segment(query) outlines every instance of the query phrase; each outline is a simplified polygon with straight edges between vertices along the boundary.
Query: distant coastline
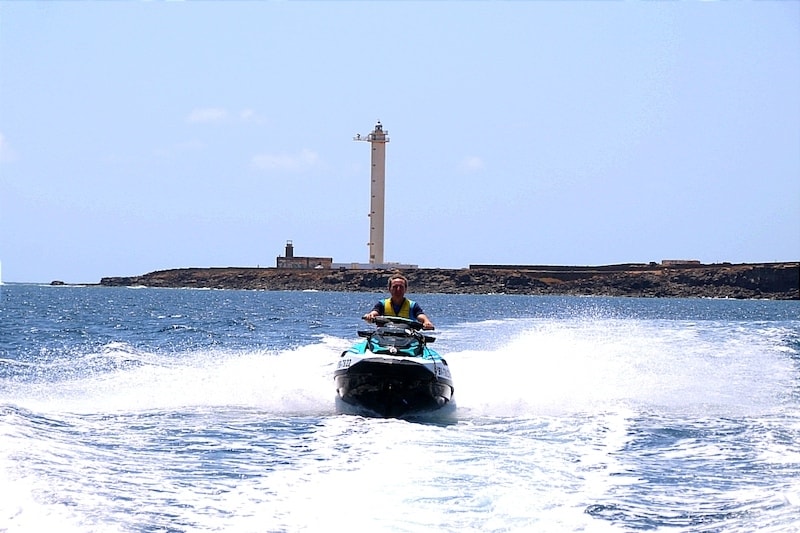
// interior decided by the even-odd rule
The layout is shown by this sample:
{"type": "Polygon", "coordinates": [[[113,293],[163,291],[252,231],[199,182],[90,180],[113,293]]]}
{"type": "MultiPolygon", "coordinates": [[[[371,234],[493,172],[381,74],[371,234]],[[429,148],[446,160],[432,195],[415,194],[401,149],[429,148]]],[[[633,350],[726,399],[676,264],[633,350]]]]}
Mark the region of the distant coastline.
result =
{"type": "MultiPolygon", "coordinates": [[[[462,269],[417,268],[401,270],[409,280],[409,293],[567,295],[627,296],[632,297],[692,297],[789,300],[800,300],[800,262],[729,264],[631,264],[588,267],[532,265],[475,265],[462,269]]],[[[357,292],[384,292],[391,270],[257,268],[253,267],[211,267],[170,269],[129,277],[103,277],[100,286],[124,286],[264,290],[307,290],[357,292]]]]}

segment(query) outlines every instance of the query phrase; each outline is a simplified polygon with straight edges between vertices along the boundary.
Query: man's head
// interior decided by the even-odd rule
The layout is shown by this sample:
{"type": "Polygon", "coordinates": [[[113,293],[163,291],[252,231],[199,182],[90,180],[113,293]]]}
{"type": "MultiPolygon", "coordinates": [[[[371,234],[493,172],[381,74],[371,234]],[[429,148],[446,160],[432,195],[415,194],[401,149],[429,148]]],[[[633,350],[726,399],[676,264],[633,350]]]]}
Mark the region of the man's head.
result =
{"type": "Polygon", "coordinates": [[[404,276],[397,274],[390,276],[388,283],[390,294],[394,297],[403,298],[407,289],[407,280],[404,276]]]}

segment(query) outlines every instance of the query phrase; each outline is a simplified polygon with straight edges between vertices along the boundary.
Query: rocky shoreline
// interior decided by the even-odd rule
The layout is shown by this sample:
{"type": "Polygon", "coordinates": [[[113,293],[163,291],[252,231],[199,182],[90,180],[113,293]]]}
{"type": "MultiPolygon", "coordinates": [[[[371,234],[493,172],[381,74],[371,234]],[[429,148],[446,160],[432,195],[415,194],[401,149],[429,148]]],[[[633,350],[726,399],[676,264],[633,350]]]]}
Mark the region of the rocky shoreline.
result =
{"type": "MultiPolygon", "coordinates": [[[[595,267],[542,266],[473,266],[463,269],[435,269],[431,268],[409,269],[402,272],[409,280],[409,293],[564,295],[582,295],[648,297],[685,297],[796,300],[800,299],[800,262],[783,263],[688,265],[614,265],[595,267]]],[[[188,268],[165,270],[129,277],[104,277],[99,284],[103,286],[135,286],[185,288],[266,290],[308,290],[354,292],[385,292],[390,270],[330,270],[229,267],[213,268],[188,268]]]]}

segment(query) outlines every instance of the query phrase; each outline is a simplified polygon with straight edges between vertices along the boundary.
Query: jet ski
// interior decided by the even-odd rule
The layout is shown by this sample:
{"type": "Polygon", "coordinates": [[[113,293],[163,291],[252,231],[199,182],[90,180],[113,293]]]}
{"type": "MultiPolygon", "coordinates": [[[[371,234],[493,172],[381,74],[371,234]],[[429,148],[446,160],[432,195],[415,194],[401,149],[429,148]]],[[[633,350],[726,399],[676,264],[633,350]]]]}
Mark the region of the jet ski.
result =
{"type": "Polygon", "coordinates": [[[450,412],[455,409],[453,381],[447,361],[427,345],[435,342],[435,337],[422,333],[422,324],[416,321],[393,316],[378,316],[373,320],[377,327],[371,330],[359,330],[358,335],[364,339],[342,353],[334,373],[336,392],[336,408],[339,413],[357,414],[382,417],[401,418],[435,412],[450,412]]]}

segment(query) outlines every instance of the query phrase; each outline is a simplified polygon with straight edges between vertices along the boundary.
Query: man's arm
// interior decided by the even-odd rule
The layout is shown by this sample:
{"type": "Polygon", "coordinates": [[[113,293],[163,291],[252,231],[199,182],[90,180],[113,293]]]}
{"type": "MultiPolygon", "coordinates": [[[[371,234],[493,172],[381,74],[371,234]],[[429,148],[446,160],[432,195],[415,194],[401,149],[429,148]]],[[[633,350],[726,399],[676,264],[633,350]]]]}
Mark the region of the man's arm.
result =
{"type": "Polygon", "coordinates": [[[362,319],[368,322],[373,322],[374,318],[382,314],[382,302],[379,302],[371,311],[362,316],[362,319]]]}
{"type": "Polygon", "coordinates": [[[427,316],[423,313],[419,313],[419,314],[415,316],[417,321],[422,323],[423,325],[423,329],[428,330],[434,330],[435,328],[434,326],[427,316]]]}

